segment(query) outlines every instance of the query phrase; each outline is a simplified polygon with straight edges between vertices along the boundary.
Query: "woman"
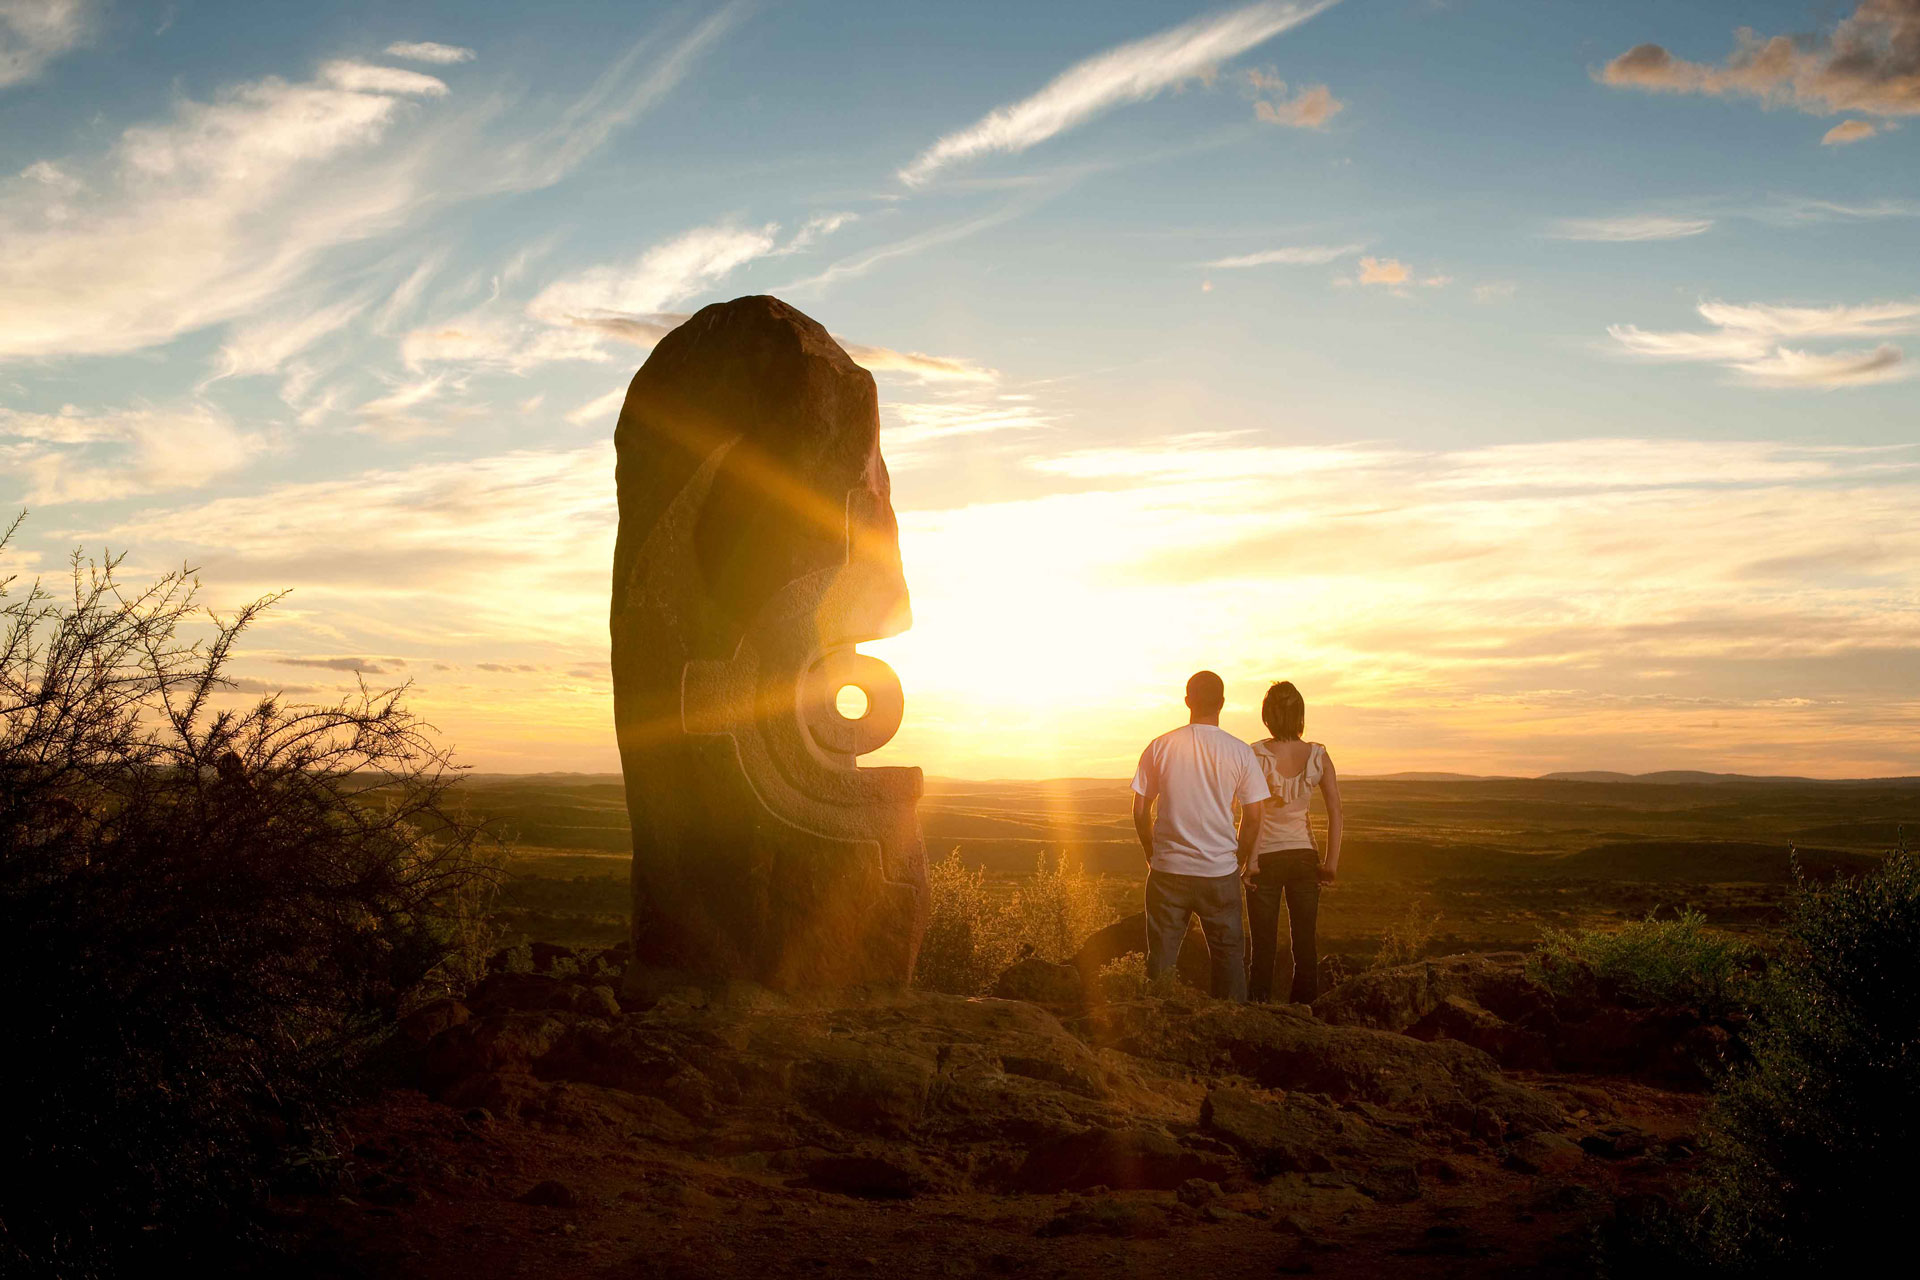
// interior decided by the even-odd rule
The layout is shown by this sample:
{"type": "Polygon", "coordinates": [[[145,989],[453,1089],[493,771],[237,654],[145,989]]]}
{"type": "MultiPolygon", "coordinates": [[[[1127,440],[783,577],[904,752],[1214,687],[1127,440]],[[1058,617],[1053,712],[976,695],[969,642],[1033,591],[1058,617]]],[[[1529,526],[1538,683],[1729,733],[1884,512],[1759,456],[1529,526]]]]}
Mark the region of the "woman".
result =
{"type": "Polygon", "coordinates": [[[1289,921],[1293,962],[1289,1001],[1309,1004],[1318,994],[1315,928],[1320,887],[1333,885],[1341,852],[1343,817],[1335,769],[1322,744],[1304,742],[1305,700],[1290,681],[1272,684],[1262,704],[1262,719],[1272,736],[1252,746],[1266,776],[1271,794],[1246,873],[1252,957],[1249,999],[1271,1001],[1281,903],[1284,896],[1289,921]],[[1323,858],[1316,852],[1309,824],[1310,800],[1315,786],[1322,792],[1328,816],[1327,852],[1323,858]]]}

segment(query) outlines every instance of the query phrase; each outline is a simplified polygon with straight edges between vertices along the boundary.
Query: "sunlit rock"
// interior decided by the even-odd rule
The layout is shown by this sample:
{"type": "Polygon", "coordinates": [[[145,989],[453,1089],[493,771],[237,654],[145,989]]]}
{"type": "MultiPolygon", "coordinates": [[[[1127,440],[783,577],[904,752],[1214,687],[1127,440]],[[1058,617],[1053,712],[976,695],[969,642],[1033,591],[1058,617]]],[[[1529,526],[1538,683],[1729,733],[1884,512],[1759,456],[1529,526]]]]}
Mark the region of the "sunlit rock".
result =
{"type": "Polygon", "coordinates": [[[903,716],[903,694],[893,670],[854,646],[903,631],[911,621],[886,468],[879,449],[875,383],[817,323],[776,299],[762,295],[707,307],[662,339],[631,383],[617,429],[619,521],[611,611],[615,713],[633,835],[633,956],[638,966],[801,989],[907,981],[927,917],[926,861],[915,814],[923,779],[918,768],[859,768],[855,760],[891,739],[903,716]],[[849,684],[865,693],[866,714],[849,720],[835,702],[849,684]]]}

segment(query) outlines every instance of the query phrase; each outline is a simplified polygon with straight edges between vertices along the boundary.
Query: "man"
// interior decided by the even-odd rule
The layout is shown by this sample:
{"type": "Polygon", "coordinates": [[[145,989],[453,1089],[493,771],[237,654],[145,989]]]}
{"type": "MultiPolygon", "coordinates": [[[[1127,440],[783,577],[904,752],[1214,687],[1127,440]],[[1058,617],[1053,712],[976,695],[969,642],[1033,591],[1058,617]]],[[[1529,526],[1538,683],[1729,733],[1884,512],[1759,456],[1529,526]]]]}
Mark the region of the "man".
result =
{"type": "Polygon", "coordinates": [[[1255,842],[1269,787],[1249,745],[1218,727],[1224,701],[1224,682],[1216,673],[1201,670],[1190,678],[1185,689],[1190,724],[1157,737],[1143,752],[1133,783],[1133,821],[1150,868],[1146,893],[1149,980],[1156,979],[1174,969],[1192,916],[1198,914],[1209,951],[1212,995],[1237,1001],[1248,999],[1240,879],[1255,842]],[[1232,809],[1236,800],[1242,807],[1241,825],[1236,836],[1232,809]]]}

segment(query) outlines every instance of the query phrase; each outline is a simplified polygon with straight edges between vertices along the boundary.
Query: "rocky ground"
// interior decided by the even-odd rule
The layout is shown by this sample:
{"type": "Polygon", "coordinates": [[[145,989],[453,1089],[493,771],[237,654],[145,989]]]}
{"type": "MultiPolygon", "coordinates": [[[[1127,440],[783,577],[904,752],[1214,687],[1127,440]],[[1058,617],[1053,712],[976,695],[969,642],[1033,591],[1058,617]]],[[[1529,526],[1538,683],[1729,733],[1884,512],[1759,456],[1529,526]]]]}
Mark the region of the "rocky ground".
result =
{"type": "Polygon", "coordinates": [[[444,1002],[415,1014],[400,1087],[357,1111],[339,1194],[280,1197],[273,1209],[309,1274],[385,1276],[767,1276],[870,1270],[910,1276],[1125,1274],[1587,1275],[1596,1237],[1624,1218],[1660,1213],[1693,1160],[1703,1071],[1732,1044],[1726,1030],[1684,1012],[1559,1000],[1526,975],[1520,956],[1461,956],[1359,975],[1308,1007],[1230,1006],[1187,991],[1117,998],[1087,987],[1073,968],[1028,961],[1005,977],[995,1000],[889,991],[808,1003],[745,987],[706,989],[661,977],[615,994],[620,955],[540,947],[530,972],[496,972],[463,1004],[444,1002]]]}

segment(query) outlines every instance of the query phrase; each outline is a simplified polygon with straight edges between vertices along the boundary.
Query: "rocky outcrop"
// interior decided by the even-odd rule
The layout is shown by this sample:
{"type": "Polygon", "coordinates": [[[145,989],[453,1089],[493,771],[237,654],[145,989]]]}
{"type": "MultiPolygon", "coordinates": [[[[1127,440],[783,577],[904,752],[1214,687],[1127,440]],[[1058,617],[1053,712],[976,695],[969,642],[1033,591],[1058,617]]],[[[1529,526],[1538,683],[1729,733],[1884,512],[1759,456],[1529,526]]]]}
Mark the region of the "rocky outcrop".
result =
{"type": "Polygon", "coordinates": [[[904,708],[894,672],[854,646],[903,631],[910,618],[886,467],[879,451],[875,383],[818,324],[775,298],[752,296],[705,308],[661,340],[631,383],[616,431],[619,516],[611,613],[614,709],[634,845],[632,951],[638,966],[799,990],[907,981],[927,916],[926,862],[914,814],[922,783],[918,768],[861,769],[854,762],[892,737],[904,708]],[[858,720],[840,714],[835,695],[847,685],[864,690],[869,708],[858,720]]]}
{"type": "Polygon", "coordinates": [[[1558,1133],[1571,1123],[1554,1097],[1506,1079],[1488,1056],[1456,1041],[1422,1042],[1392,1031],[1324,1024],[1299,1007],[1236,1006],[1188,993],[1053,1012],[1033,1002],[897,992],[806,1002],[739,985],[665,989],[606,1008],[595,963],[489,981],[473,993],[467,1017],[436,1017],[416,1058],[419,1082],[437,1098],[516,1120],[674,1147],[692,1156],[753,1161],[802,1185],[878,1199],[949,1189],[1050,1193],[1101,1187],[1158,1190],[1294,1176],[1324,1178],[1374,1198],[1407,1195],[1405,1169],[1463,1147],[1486,1150],[1537,1132],[1558,1133]]]}
{"type": "Polygon", "coordinates": [[[1313,1004],[1315,1017],[1338,1026],[1394,1031],[1421,1041],[1457,1043],[1479,1049],[1507,1068],[1639,1076],[1675,1087],[1700,1088],[1713,1081],[1740,1052],[1735,1023],[1694,1009],[1639,1006],[1628,1000],[1559,996],[1531,973],[1524,953],[1508,952],[1444,957],[1365,972],[1340,984],[1313,1004]]]}

